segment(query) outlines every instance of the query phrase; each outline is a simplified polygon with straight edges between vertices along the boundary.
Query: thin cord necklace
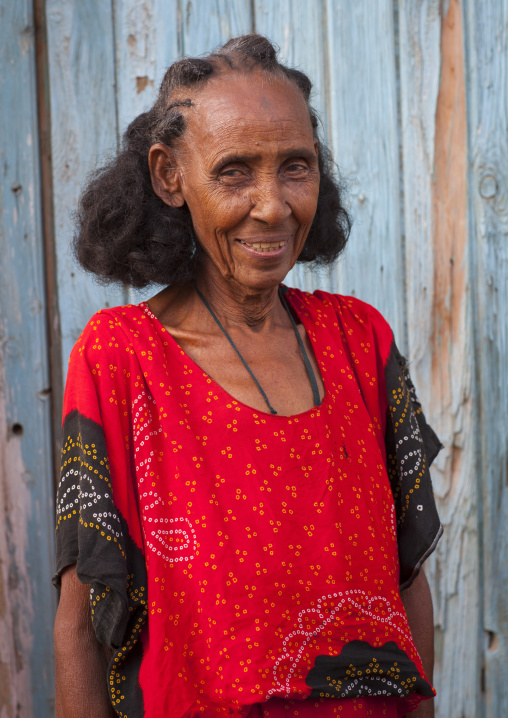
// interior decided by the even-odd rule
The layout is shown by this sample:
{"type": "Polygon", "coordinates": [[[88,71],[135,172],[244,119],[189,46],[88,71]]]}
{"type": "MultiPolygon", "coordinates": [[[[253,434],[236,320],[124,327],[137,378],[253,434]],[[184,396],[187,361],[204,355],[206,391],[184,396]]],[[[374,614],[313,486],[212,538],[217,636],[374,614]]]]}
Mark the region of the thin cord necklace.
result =
{"type": "MultiPolygon", "coordinates": [[[[277,411],[272,406],[269,401],[268,397],[228,333],[212,309],[210,305],[199,289],[195,286],[196,291],[198,295],[214,320],[229,342],[256,385],[266,404],[271,414],[276,415],[277,411]]],[[[312,388],[314,405],[319,406],[321,402],[320,399],[319,390],[314,371],[297,327],[289,308],[280,288],[279,289],[279,296],[292,324],[301,351],[312,388]]]]}

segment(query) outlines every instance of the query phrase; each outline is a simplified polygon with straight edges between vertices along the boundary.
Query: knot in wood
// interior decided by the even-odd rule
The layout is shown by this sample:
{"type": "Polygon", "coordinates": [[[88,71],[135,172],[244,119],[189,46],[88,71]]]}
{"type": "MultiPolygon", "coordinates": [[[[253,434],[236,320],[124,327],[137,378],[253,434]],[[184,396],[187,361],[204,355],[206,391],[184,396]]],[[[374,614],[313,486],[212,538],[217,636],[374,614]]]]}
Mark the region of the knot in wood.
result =
{"type": "Polygon", "coordinates": [[[480,182],[480,192],[481,196],[485,199],[489,199],[494,197],[497,193],[498,188],[496,179],[493,175],[489,174],[483,177],[480,182]]]}

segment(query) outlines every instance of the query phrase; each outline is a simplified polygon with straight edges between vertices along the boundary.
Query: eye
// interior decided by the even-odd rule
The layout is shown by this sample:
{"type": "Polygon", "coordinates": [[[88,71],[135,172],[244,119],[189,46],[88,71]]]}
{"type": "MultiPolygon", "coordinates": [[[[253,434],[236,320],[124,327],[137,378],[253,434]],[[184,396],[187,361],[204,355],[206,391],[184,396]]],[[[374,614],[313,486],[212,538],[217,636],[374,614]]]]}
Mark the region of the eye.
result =
{"type": "Polygon", "coordinates": [[[283,171],[291,176],[296,178],[303,177],[309,172],[309,168],[308,164],[305,160],[295,159],[291,159],[283,166],[283,171]]]}
{"type": "Polygon", "coordinates": [[[222,184],[231,185],[236,185],[245,183],[249,176],[248,168],[241,164],[227,164],[218,171],[218,179],[222,184]]]}
{"type": "Polygon", "coordinates": [[[220,172],[220,177],[233,177],[240,176],[241,174],[241,170],[237,169],[228,169],[220,172]]]}

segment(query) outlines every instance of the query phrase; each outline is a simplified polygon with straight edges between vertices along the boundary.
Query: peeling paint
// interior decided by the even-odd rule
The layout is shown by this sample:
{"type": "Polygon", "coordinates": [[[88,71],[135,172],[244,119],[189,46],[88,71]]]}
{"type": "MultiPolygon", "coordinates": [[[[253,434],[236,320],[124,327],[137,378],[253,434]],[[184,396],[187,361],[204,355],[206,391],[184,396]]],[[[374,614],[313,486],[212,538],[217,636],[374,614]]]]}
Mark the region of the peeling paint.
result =
{"type": "Polygon", "coordinates": [[[20,34],[20,41],[21,51],[23,56],[32,49],[33,45],[33,26],[26,26],[20,34]]]}
{"type": "MultiPolygon", "coordinates": [[[[349,254],[340,266],[321,276],[299,267],[292,277],[303,288],[341,289],[377,304],[395,326],[400,341],[406,326],[412,373],[425,409],[446,447],[433,466],[433,479],[446,533],[427,567],[435,600],[438,716],[508,716],[501,694],[506,685],[508,548],[506,539],[508,467],[505,432],[496,417],[506,403],[506,282],[508,215],[506,84],[506,2],[463,0],[356,1],[328,0],[318,3],[289,3],[285,0],[214,0],[205,16],[199,3],[175,0],[126,0],[122,2],[88,5],[64,0],[46,0],[51,91],[54,184],[55,240],[65,365],[71,345],[96,307],[124,302],[123,291],[101,288],[75,268],[68,250],[71,231],[69,215],[76,203],[83,178],[99,156],[116,146],[125,125],[151,102],[164,68],[182,52],[196,55],[249,28],[255,6],[257,29],[277,41],[292,64],[303,67],[316,83],[318,108],[330,115],[337,160],[350,178],[356,225],[349,254]],[[476,431],[483,437],[484,564],[479,567],[479,502],[475,451],[476,431]],[[472,344],[473,294],[480,296],[481,347],[472,344]],[[468,275],[469,247],[475,246],[478,277],[468,275]],[[477,237],[467,237],[466,204],[468,200],[477,237]],[[473,404],[482,400],[482,426],[473,423],[473,404]],[[475,357],[482,352],[481,388],[476,385],[475,357]],[[469,158],[466,131],[466,91],[471,120],[469,158]],[[479,607],[482,589],[485,594],[483,633],[479,607]],[[466,160],[473,166],[468,196],[466,160]],[[479,633],[484,643],[483,661],[476,643],[479,633]],[[464,35],[469,57],[463,59],[464,35]],[[467,62],[468,89],[463,78],[467,62]],[[467,24],[463,31],[461,9],[467,24]]],[[[39,496],[29,504],[42,480],[25,449],[28,432],[23,410],[26,398],[12,406],[24,376],[39,369],[44,351],[30,357],[32,327],[44,321],[43,292],[23,293],[23,287],[37,282],[35,265],[25,279],[24,268],[15,275],[26,280],[8,286],[11,322],[25,327],[25,333],[0,327],[0,361],[22,368],[8,386],[0,375],[0,554],[0,718],[32,718],[29,669],[30,623],[33,617],[26,552],[28,536],[44,536],[48,498],[39,496]]],[[[20,155],[9,154],[2,160],[7,238],[4,266],[12,266],[21,246],[36,246],[41,239],[33,229],[39,208],[39,187],[22,172],[34,160],[38,141],[28,103],[19,139],[20,155]]],[[[11,45],[29,61],[33,43],[31,22],[23,17],[11,45]]],[[[33,412],[48,404],[49,383],[44,376],[29,396],[33,412]]],[[[36,446],[42,466],[45,441],[36,446]]],[[[3,65],[15,66],[12,51],[3,65]]]]}
{"type": "Polygon", "coordinates": [[[416,0],[399,5],[401,44],[401,111],[403,143],[408,330],[412,374],[428,418],[445,446],[432,467],[433,483],[441,519],[445,530],[436,552],[428,562],[427,571],[434,599],[434,615],[437,626],[435,686],[437,691],[436,712],[438,716],[459,715],[470,718],[481,714],[482,693],[480,684],[481,580],[477,471],[475,357],[473,338],[474,303],[469,289],[469,244],[467,212],[469,198],[467,181],[468,163],[467,113],[461,6],[457,0],[450,0],[446,14],[439,0],[422,3],[416,0]]]}
{"type": "Polygon", "coordinates": [[[14,714],[13,702],[11,698],[10,691],[11,684],[10,677],[10,664],[3,662],[0,658],[0,718],[13,718],[14,714]]]}
{"type": "Polygon", "coordinates": [[[17,715],[32,716],[31,678],[29,664],[23,659],[31,654],[32,642],[31,626],[33,618],[30,578],[27,557],[28,527],[31,516],[31,500],[29,490],[25,482],[18,479],[26,473],[21,454],[20,438],[9,433],[6,411],[6,385],[3,360],[0,352],[0,718],[17,715]],[[14,705],[22,708],[15,713],[14,705]]]}
{"type": "Polygon", "coordinates": [[[148,86],[154,87],[154,82],[146,76],[139,76],[137,77],[136,78],[136,84],[137,92],[138,94],[142,92],[146,89],[147,85],[148,86]]]}
{"type": "Polygon", "coordinates": [[[470,389],[457,371],[458,362],[464,357],[465,335],[468,330],[466,312],[468,307],[466,299],[467,197],[467,131],[462,26],[458,0],[451,0],[448,12],[443,21],[441,44],[441,80],[436,109],[435,128],[433,204],[434,283],[432,312],[434,319],[432,341],[432,355],[433,397],[450,423],[447,434],[456,430],[459,411],[466,406],[470,389]],[[460,383],[456,388],[457,377],[460,383]]]}

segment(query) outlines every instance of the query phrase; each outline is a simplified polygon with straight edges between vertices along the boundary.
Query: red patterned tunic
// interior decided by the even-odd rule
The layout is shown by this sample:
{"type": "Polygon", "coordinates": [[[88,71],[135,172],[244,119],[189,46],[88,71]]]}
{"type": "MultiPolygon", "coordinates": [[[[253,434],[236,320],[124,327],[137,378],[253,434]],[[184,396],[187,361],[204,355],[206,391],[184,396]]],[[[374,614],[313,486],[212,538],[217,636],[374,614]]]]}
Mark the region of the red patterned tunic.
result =
{"type": "Polygon", "coordinates": [[[110,667],[111,700],[118,714],[130,718],[192,718],[196,716],[392,716],[402,715],[433,694],[412,639],[398,588],[410,583],[441,534],[427,468],[440,445],[425,421],[388,325],[375,309],[353,298],[289,290],[285,297],[308,333],[326,389],[323,404],[296,416],[269,415],[236,401],[196,365],[143,304],[105,310],[92,317],[72,352],[65,399],[62,471],[58,501],[57,578],[66,566],[76,562],[79,579],[91,585],[92,620],[99,640],[117,649],[110,667]]]}

